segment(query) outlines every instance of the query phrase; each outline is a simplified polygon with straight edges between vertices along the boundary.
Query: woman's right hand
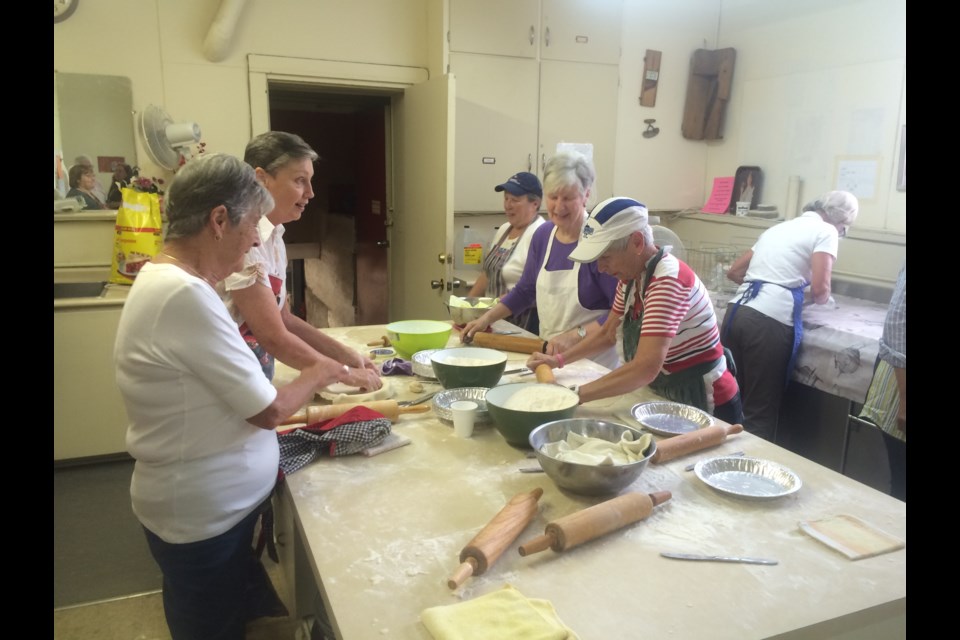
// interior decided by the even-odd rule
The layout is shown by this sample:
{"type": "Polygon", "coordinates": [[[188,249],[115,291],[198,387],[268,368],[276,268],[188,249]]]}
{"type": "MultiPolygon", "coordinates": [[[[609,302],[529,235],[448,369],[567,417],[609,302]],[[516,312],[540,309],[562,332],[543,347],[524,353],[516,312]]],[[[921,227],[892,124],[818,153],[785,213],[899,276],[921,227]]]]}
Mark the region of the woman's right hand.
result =
{"type": "Polygon", "coordinates": [[[491,323],[486,312],[485,314],[476,320],[467,323],[461,331],[461,343],[469,342],[473,337],[475,333],[485,331],[491,323]]]}
{"type": "Polygon", "coordinates": [[[378,372],[365,368],[347,367],[339,381],[347,385],[356,387],[368,391],[375,391],[380,389],[383,385],[383,381],[378,372]]]}
{"type": "Polygon", "coordinates": [[[525,364],[531,371],[535,371],[537,367],[543,364],[547,364],[552,370],[559,366],[558,358],[554,355],[549,355],[544,353],[536,352],[531,354],[525,364]]]}

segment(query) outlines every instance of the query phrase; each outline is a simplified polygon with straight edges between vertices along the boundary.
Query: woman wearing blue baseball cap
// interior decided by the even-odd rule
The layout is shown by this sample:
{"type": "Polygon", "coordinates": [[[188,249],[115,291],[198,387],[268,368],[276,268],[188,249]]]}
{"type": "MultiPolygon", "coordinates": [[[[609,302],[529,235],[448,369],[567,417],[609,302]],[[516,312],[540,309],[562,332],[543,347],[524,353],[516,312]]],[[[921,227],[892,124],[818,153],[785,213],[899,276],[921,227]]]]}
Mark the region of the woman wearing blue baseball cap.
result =
{"type": "MultiPolygon", "coordinates": [[[[518,282],[523,272],[534,231],[545,221],[538,213],[542,199],[542,186],[536,175],[526,172],[520,172],[510,177],[506,182],[495,187],[495,192],[503,192],[504,207],[507,223],[499,227],[483,261],[483,270],[468,295],[476,297],[484,296],[498,298],[507,294],[518,282]]],[[[536,334],[540,326],[535,305],[518,314],[509,316],[505,320],[536,334]]]]}
{"type": "MultiPolygon", "coordinates": [[[[461,334],[463,341],[468,342],[477,331],[483,331],[497,320],[521,313],[535,304],[539,317],[539,336],[548,342],[546,349],[548,353],[563,352],[601,330],[613,301],[616,288],[616,279],[599,271],[597,265],[572,262],[569,257],[577,247],[587,216],[586,206],[595,180],[595,170],[589,159],[577,152],[561,152],[550,158],[544,168],[544,189],[549,222],[542,225],[534,232],[523,273],[516,285],[500,302],[478,319],[467,324],[461,334]]],[[[617,351],[612,346],[606,351],[592,355],[591,360],[612,369],[619,365],[617,351]]]]}

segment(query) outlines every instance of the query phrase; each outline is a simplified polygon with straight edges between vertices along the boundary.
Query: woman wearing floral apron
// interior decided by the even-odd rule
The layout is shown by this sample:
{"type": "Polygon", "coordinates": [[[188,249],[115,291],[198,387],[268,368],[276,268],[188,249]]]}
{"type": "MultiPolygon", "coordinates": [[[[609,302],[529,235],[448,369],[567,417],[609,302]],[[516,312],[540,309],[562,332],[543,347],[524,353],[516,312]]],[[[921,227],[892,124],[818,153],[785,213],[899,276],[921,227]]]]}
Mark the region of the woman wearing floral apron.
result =
{"type": "Polygon", "coordinates": [[[627,394],[645,385],[667,399],[697,407],[729,423],[740,423],[742,419],[739,389],[730,369],[730,361],[720,342],[716,316],[708,292],[689,266],[654,244],[645,206],[631,198],[611,198],[598,205],[587,221],[577,248],[569,257],[576,262],[598,265],[601,272],[615,276],[619,281],[609,320],[600,331],[567,350],[549,354],[533,354],[527,364],[532,370],[544,362],[554,368],[612,347],[619,349],[624,364],[610,373],[578,388],[581,402],[627,394]]]}
{"type": "MultiPolygon", "coordinates": [[[[522,172],[514,175],[504,183],[495,187],[495,191],[504,193],[504,211],[508,222],[500,226],[483,261],[483,270],[468,295],[474,297],[500,298],[510,291],[522,275],[533,233],[545,221],[538,213],[542,198],[542,189],[539,179],[532,173],[522,172]]],[[[538,333],[539,325],[536,307],[532,306],[518,315],[505,318],[508,322],[533,333],[538,333]]]]}
{"type": "MultiPolygon", "coordinates": [[[[534,231],[523,273],[514,288],[479,319],[467,324],[461,335],[466,342],[478,331],[486,330],[496,320],[519,314],[535,305],[539,316],[539,336],[546,341],[544,348],[547,354],[567,350],[592,334],[600,332],[614,298],[616,279],[600,272],[595,264],[583,265],[571,261],[569,255],[576,249],[587,214],[585,206],[595,179],[595,172],[589,160],[579,153],[557,153],[546,163],[544,177],[544,188],[549,221],[534,231]]],[[[616,349],[611,344],[608,349],[592,355],[593,360],[609,368],[619,365],[616,349]]]]}

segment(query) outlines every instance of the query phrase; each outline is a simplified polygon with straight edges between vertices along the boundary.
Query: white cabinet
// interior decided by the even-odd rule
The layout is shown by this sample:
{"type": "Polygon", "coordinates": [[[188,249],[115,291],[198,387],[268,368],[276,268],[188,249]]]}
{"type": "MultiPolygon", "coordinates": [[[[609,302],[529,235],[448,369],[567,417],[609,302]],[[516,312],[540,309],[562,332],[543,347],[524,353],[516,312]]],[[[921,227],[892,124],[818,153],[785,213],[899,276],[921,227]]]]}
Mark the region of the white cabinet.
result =
{"type": "Polygon", "coordinates": [[[619,64],[623,0],[542,0],[542,4],[537,0],[450,0],[450,22],[449,47],[451,51],[546,59],[614,64],[619,64]]]}
{"type": "Polygon", "coordinates": [[[501,212],[503,198],[492,189],[517,171],[531,171],[542,177],[543,163],[554,153],[558,142],[591,143],[598,175],[592,201],[597,202],[612,195],[619,79],[620,24],[623,0],[516,0],[450,0],[449,72],[456,78],[454,210],[460,212],[501,212]]]}
{"type": "Polygon", "coordinates": [[[537,171],[539,62],[529,59],[460,53],[450,53],[451,71],[456,79],[454,211],[502,211],[503,195],[495,192],[494,187],[519,171],[537,171]]]}

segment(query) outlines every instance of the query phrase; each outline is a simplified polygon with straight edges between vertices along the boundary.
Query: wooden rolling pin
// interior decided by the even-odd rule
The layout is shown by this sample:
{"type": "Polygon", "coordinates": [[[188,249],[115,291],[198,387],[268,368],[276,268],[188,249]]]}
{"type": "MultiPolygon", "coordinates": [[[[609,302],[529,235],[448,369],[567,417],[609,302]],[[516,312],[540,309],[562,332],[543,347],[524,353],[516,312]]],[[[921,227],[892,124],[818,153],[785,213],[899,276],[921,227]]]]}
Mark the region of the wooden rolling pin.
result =
{"type": "Polygon", "coordinates": [[[557,383],[551,367],[546,364],[541,364],[535,368],[535,373],[537,381],[541,383],[557,383]]]}
{"type": "Polygon", "coordinates": [[[657,449],[650,461],[654,464],[660,464],[691,453],[723,443],[728,435],[739,433],[743,431],[742,424],[735,424],[726,426],[716,425],[668,438],[662,439],[657,442],[657,449]]]}
{"type": "Polygon", "coordinates": [[[520,556],[525,556],[550,548],[557,552],[567,550],[648,517],[652,512],[654,506],[664,503],[673,496],[669,491],[660,491],[649,494],[630,492],[561,518],[546,525],[544,534],[527,542],[519,547],[520,556]]]}
{"type": "Polygon", "coordinates": [[[483,574],[500,556],[530,522],[538,511],[537,503],[543,492],[540,487],[529,492],[518,494],[511,499],[496,515],[463,549],[460,554],[461,565],[447,583],[450,589],[458,588],[469,576],[483,574]]]}
{"type": "Polygon", "coordinates": [[[305,410],[292,415],[284,421],[281,425],[300,423],[312,424],[318,422],[339,417],[355,407],[363,406],[382,414],[392,421],[397,420],[400,414],[424,413],[432,408],[427,404],[399,407],[397,400],[379,400],[360,403],[350,403],[327,405],[308,405],[305,410]]]}
{"type": "Polygon", "coordinates": [[[488,348],[519,353],[528,354],[536,352],[542,352],[546,343],[538,338],[527,338],[519,336],[508,336],[485,332],[477,332],[473,336],[469,343],[471,346],[488,348]]]}

